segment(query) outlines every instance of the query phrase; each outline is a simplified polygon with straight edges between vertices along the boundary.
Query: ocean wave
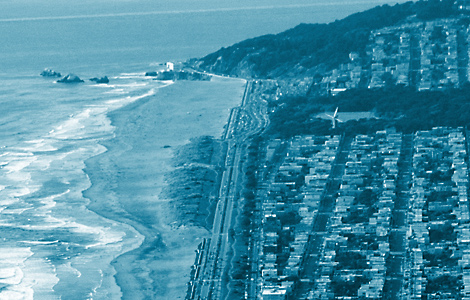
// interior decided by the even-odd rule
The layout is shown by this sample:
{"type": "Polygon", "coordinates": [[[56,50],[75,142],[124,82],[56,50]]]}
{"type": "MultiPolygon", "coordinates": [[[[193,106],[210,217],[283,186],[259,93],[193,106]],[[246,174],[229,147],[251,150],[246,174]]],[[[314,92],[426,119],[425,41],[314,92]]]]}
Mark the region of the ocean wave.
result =
{"type": "Polygon", "coordinates": [[[121,98],[109,100],[106,103],[110,105],[114,105],[114,107],[112,107],[112,111],[113,110],[136,101],[153,95],[156,93],[156,90],[153,88],[143,94],[135,96],[128,96],[124,98],[121,98]]]}

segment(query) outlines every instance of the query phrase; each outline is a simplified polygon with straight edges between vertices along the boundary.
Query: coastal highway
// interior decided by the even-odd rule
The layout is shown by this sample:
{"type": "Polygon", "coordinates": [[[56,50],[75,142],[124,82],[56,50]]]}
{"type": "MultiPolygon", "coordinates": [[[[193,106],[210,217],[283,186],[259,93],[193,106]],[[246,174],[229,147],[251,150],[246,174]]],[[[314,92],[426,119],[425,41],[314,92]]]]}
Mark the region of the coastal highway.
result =
{"type": "MultiPolygon", "coordinates": [[[[225,160],[225,171],[223,172],[219,190],[219,199],[217,205],[214,219],[211,239],[208,248],[208,253],[207,258],[202,266],[203,270],[194,299],[225,299],[228,290],[224,283],[224,278],[228,278],[229,274],[225,273],[229,271],[229,252],[231,248],[229,232],[234,222],[233,217],[234,203],[238,200],[240,190],[242,186],[240,172],[242,164],[242,159],[245,154],[245,149],[248,145],[250,136],[261,131],[266,127],[268,123],[266,103],[253,98],[251,92],[253,88],[253,81],[247,81],[243,97],[241,106],[232,109],[223,139],[227,142],[227,150],[225,160]]],[[[256,285],[254,288],[256,294],[256,285]]]]}
{"type": "MultiPolygon", "coordinates": [[[[234,199],[236,195],[238,182],[238,167],[240,163],[241,153],[235,139],[235,134],[238,127],[239,118],[238,118],[240,107],[232,109],[226,131],[223,138],[228,144],[225,160],[225,171],[223,172],[219,190],[219,199],[217,205],[213,224],[211,240],[206,261],[204,267],[201,286],[199,294],[195,299],[220,299],[222,292],[222,279],[229,247],[229,231],[232,222],[233,206],[234,199]]],[[[251,86],[251,81],[247,81],[241,107],[245,105],[251,86]]]]}

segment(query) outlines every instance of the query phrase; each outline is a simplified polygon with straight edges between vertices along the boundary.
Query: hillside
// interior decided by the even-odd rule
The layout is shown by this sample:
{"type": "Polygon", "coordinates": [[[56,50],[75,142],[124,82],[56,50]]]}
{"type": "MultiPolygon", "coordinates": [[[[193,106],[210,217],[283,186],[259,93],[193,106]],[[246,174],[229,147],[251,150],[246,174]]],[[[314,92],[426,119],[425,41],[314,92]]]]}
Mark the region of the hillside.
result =
{"type": "Polygon", "coordinates": [[[294,28],[275,35],[267,35],[243,41],[227,48],[223,48],[198,60],[194,61],[194,65],[201,70],[222,74],[242,77],[265,78],[288,78],[304,76],[314,77],[317,73],[321,74],[338,66],[343,63],[348,63],[350,52],[365,53],[371,31],[389,26],[395,26],[413,19],[418,20],[428,20],[453,16],[459,13],[454,0],[428,0],[430,1],[409,2],[392,6],[386,5],[376,7],[367,11],[354,14],[344,19],[327,24],[301,24],[294,28]]]}

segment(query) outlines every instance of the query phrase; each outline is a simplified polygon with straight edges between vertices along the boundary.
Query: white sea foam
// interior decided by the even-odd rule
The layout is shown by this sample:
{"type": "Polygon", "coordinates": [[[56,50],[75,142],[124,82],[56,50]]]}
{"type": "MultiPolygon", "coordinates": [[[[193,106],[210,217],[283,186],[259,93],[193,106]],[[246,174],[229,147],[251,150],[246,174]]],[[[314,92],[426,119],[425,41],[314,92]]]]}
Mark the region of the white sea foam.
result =
{"type": "Polygon", "coordinates": [[[32,289],[19,289],[19,288],[15,286],[4,290],[0,292],[0,296],[2,300],[26,300],[33,299],[33,294],[34,294],[32,289]]]}
{"type": "Polygon", "coordinates": [[[148,83],[143,82],[139,83],[135,82],[134,83],[124,84],[116,84],[111,87],[118,88],[124,88],[133,89],[140,88],[144,87],[148,85],[148,83]]]}
{"type": "Polygon", "coordinates": [[[33,245],[47,245],[54,244],[60,242],[57,240],[53,240],[55,241],[19,241],[19,243],[21,243],[33,245]]]}
{"type": "Polygon", "coordinates": [[[80,278],[82,276],[81,272],[77,269],[73,267],[72,266],[71,262],[67,262],[67,263],[63,265],[64,267],[68,268],[70,273],[75,274],[77,278],[80,278]]]}
{"type": "Polygon", "coordinates": [[[9,205],[11,205],[19,201],[18,198],[12,197],[8,198],[6,198],[0,199],[0,206],[5,206],[5,207],[9,205]]]}
{"type": "MultiPolygon", "coordinates": [[[[135,72],[131,73],[121,73],[122,76],[144,76],[145,73],[143,72],[135,72]]],[[[115,77],[118,78],[120,77],[115,77]]]]}
{"type": "Polygon", "coordinates": [[[16,153],[8,152],[3,154],[2,158],[3,162],[3,166],[0,170],[4,173],[4,178],[10,181],[17,182],[19,181],[24,182],[28,181],[31,177],[30,173],[23,170],[32,164],[37,158],[33,156],[33,154],[29,152],[20,152],[16,153]]]}
{"type": "Polygon", "coordinates": [[[0,292],[0,299],[33,299],[33,295],[34,293],[31,285],[24,282],[24,273],[22,269],[26,260],[33,255],[32,251],[28,248],[16,247],[2,247],[0,250],[0,283],[7,285],[0,292]]]}
{"type": "MultiPolygon", "coordinates": [[[[110,105],[116,105],[118,106],[114,106],[113,109],[117,109],[119,107],[136,101],[140,99],[154,95],[156,93],[155,89],[152,89],[147,92],[147,93],[140,95],[132,97],[130,96],[124,98],[109,100],[106,103],[110,105]]],[[[164,86],[168,86],[170,84],[168,84],[164,86]]]]}
{"type": "MultiPolygon", "coordinates": [[[[108,110],[108,108],[104,106],[91,106],[85,109],[81,113],[75,114],[52,130],[49,134],[49,138],[61,140],[71,139],[74,140],[79,140],[85,138],[86,138],[91,134],[88,130],[90,125],[96,125],[94,126],[105,125],[110,122],[107,119],[105,114],[108,110]]],[[[102,130],[106,128],[98,128],[102,130]]]]}
{"type": "Polygon", "coordinates": [[[32,162],[36,160],[36,158],[34,157],[29,157],[27,158],[19,159],[15,160],[11,160],[3,169],[7,171],[7,173],[11,173],[18,172],[22,170],[31,164],[32,162]]]}
{"type": "Polygon", "coordinates": [[[115,89],[105,92],[105,94],[113,94],[120,95],[128,93],[127,91],[124,91],[124,89],[115,89]]]}
{"type": "Polygon", "coordinates": [[[28,153],[37,152],[48,152],[55,151],[58,149],[55,147],[53,147],[50,140],[43,139],[39,139],[37,140],[33,140],[27,141],[24,143],[32,145],[29,147],[23,147],[19,148],[19,149],[28,153]]]}
{"type": "Polygon", "coordinates": [[[28,195],[37,190],[37,187],[33,187],[30,185],[26,186],[19,186],[13,189],[11,193],[10,191],[10,196],[17,198],[28,195]]]}
{"type": "Polygon", "coordinates": [[[80,233],[92,234],[96,236],[97,242],[92,244],[86,245],[85,248],[87,249],[102,246],[113,244],[117,244],[122,241],[122,240],[126,233],[114,231],[109,228],[101,227],[94,227],[81,224],[75,222],[71,222],[64,226],[69,228],[70,231],[80,233]]]}
{"type": "Polygon", "coordinates": [[[0,271],[0,283],[12,285],[20,284],[23,277],[23,274],[20,268],[16,267],[11,267],[13,268],[1,268],[0,271]]]}
{"type": "MultiPolygon", "coordinates": [[[[39,220],[39,224],[10,224],[10,227],[15,227],[20,228],[26,230],[36,231],[45,230],[51,230],[57,228],[64,227],[68,223],[67,222],[61,219],[56,218],[49,215],[44,216],[43,212],[40,212],[35,214],[36,216],[43,217],[43,218],[39,220]]],[[[33,221],[35,220],[29,219],[26,221],[33,221]]],[[[8,226],[6,224],[2,226],[8,226]]]]}
{"type": "Polygon", "coordinates": [[[157,89],[172,84],[151,81],[152,89],[146,87],[151,83],[138,83],[126,84],[111,89],[135,90],[131,96],[106,101],[101,100],[82,107],[79,111],[68,113],[66,119],[48,128],[43,135],[8,147],[8,152],[0,153],[3,168],[0,168],[0,176],[6,175],[7,181],[0,188],[0,226],[9,231],[18,232],[19,239],[12,243],[19,249],[24,246],[27,251],[18,256],[10,256],[0,251],[0,271],[4,268],[0,282],[9,285],[0,291],[0,299],[34,299],[54,299],[62,295],[52,288],[62,279],[66,281],[62,286],[69,284],[68,280],[99,275],[93,283],[83,287],[91,292],[92,297],[98,295],[119,295],[120,293],[113,276],[115,272],[110,262],[122,253],[137,248],[143,241],[143,237],[132,227],[102,218],[86,209],[88,199],[83,198],[82,191],[90,186],[83,169],[85,160],[107,150],[97,143],[102,139],[113,137],[113,127],[106,113],[140,99],[154,95],[157,89]],[[58,253],[64,246],[60,237],[54,238],[50,232],[68,233],[70,247],[58,253]],[[65,262],[59,271],[54,268],[52,256],[57,256],[65,262]],[[89,261],[93,261],[93,268],[88,265],[89,261]],[[3,263],[9,259],[11,264],[3,263]]]}
{"type": "Polygon", "coordinates": [[[118,76],[114,77],[117,79],[132,79],[143,78],[145,75],[146,74],[141,72],[139,73],[122,73],[118,76]]]}
{"type": "Polygon", "coordinates": [[[21,214],[25,211],[29,210],[30,209],[32,208],[23,208],[11,209],[7,208],[2,210],[2,214],[20,215],[21,214]]]}

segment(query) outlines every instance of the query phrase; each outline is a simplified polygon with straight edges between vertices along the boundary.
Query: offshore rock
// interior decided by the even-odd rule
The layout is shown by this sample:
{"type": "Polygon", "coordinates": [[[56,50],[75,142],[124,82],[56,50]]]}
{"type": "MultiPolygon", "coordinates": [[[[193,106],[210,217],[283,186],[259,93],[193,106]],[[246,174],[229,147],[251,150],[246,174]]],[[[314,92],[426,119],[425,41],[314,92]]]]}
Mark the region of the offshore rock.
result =
{"type": "Polygon", "coordinates": [[[73,74],[69,74],[67,75],[61,79],[60,79],[56,82],[65,83],[80,83],[85,82],[82,80],[77,76],[73,74]]]}
{"type": "Polygon", "coordinates": [[[109,80],[107,76],[103,76],[105,77],[97,78],[97,77],[89,79],[91,81],[95,82],[99,84],[105,84],[109,83],[109,80]]]}
{"type": "Polygon", "coordinates": [[[44,72],[43,70],[40,75],[44,77],[59,77],[63,76],[59,73],[53,70],[46,68],[45,70],[44,68],[44,72]]]}
{"type": "Polygon", "coordinates": [[[146,71],[145,76],[150,76],[154,77],[158,75],[159,74],[155,71],[149,71],[151,72],[147,72],[146,71]]]}

